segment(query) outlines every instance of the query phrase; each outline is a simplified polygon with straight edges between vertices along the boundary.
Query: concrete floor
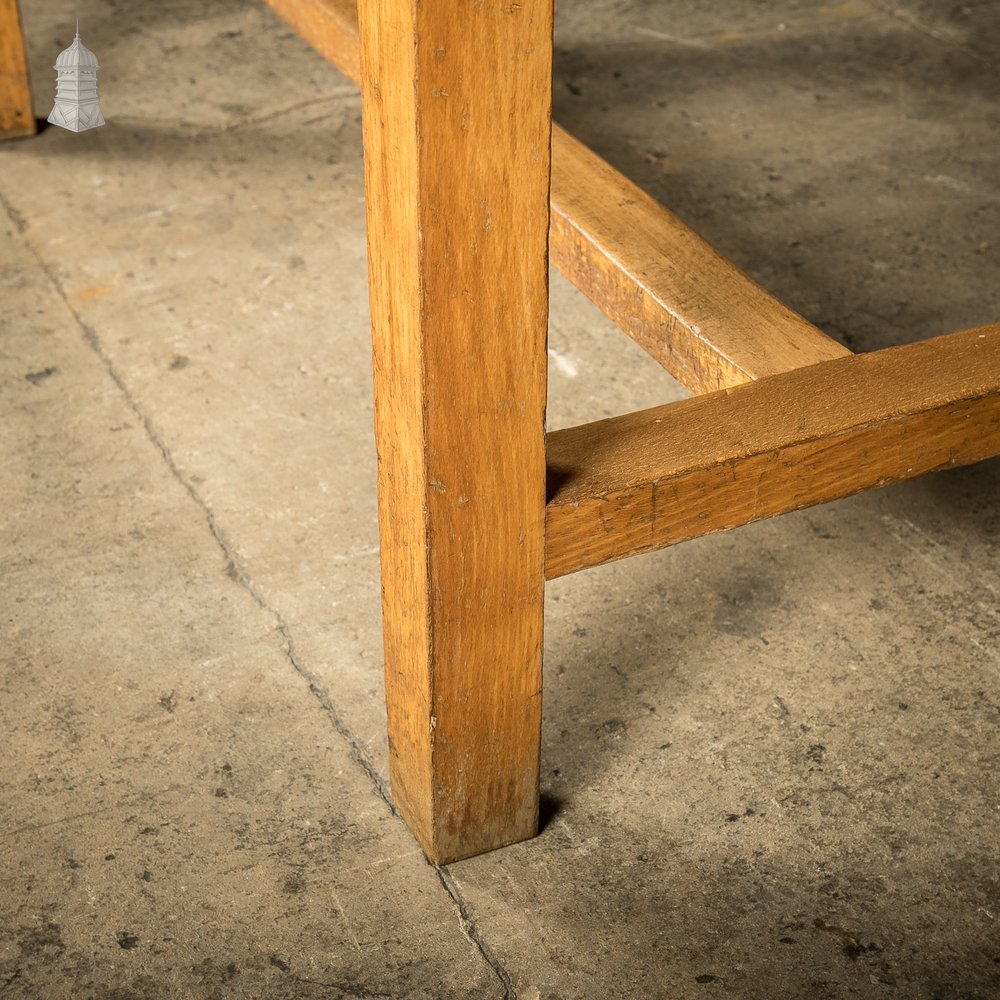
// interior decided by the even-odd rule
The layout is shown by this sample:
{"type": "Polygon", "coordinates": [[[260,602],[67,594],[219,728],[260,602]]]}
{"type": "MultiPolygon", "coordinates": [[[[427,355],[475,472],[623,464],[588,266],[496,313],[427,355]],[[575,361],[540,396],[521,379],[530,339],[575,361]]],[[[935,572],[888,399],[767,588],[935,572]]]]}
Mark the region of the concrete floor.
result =
{"type": "MultiPolygon", "coordinates": [[[[3,633],[0,678],[0,997],[13,998],[419,997],[618,998],[984,998],[1000,996],[998,752],[1000,462],[986,462],[563,579],[548,587],[543,772],[547,824],[537,840],[439,870],[427,865],[386,799],[359,98],[350,84],[256,2],[82,0],[81,37],[99,56],[104,129],[77,135],[55,128],[0,149],[0,568],[3,633]]],[[[557,11],[556,117],[808,317],[859,351],[1000,320],[1000,10],[994,2],[916,0],[697,4],[690,0],[565,0],[557,11]]],[[[551,427],[676,398],[678,387],[558,276],[552,284],[551,427]]],[[[49,113],[55,54],[72,39],[76,4],[24,0],[37,115],[49,113]]]]}

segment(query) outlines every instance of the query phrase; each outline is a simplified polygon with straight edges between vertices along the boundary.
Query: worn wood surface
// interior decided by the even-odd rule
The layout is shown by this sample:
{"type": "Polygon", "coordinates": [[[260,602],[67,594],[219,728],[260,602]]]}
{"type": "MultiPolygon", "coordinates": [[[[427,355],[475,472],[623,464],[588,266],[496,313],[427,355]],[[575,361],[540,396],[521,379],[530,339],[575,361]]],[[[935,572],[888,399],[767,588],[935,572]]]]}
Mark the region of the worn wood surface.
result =
{"type": "MultiPolygon", "coordinates": [[[[851,353],[774,298],[663,207],[558,126],[553,127],[550,248],[553,263],[691,392],[710,391],[851,353]]],[[[354,0],[264,0],[321,53],[353,80],[357,80],[357,32],[354,0]]]]}
{"type": "Polygon", "coordinates": [[[445,863],[535,835],[537,826],[539,764],[545,491],[544,418],[546,386],[547,260],[552,0],[524,0],[519,4],[426,4],[405,0],[361,0],[363,114],[379,487],[386,691],[393,798],[431,860],[445,863]]]}
{"type": "Polygon", "coordinates": [[[0,0],[0,139],[32,135],[37,131],[33,113],[24,41],[17,0],[0,0]]]}
{"type": "Polygon", "coordinates": [[[1000,324],[906,346],[835,360],[727,390],[557,432],[548,436],[549,492],[546,531],[546,575],[551,578],[605,562],[948,467],[970,463],[1000,453],[1000,324]]]}
{"type": "Polygon", "coordinates": [[[852,353],[778,301],[676,217],[572,136],[558,128],[553,135],[550,245],[553,264],[692,393],[708,392],[852,353]]]}

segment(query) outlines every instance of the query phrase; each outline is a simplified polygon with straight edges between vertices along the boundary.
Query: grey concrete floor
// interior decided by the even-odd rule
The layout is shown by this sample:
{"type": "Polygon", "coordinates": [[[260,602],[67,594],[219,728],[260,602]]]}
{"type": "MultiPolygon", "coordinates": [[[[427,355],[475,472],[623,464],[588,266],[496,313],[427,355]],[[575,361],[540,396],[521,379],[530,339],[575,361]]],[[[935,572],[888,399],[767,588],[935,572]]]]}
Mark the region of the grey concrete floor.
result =
{"type": "MultiPolygon", "coordinates": [[[[83,39],[99,56],[104,129],[77,135],[56,128],[0,148],[0,595],[3,635],[0,674],[0,997],[7,998],[327,997],[988,998],[1000,995],[997,706],[1000,661],[998,461],[941,474],[563,579],[547,588],[543,782],[548,823],[537,840],[439,870],[428,865],[387,803],[359,105],[355,89],[258,3],[23,2],[39,117],[51,108],[54,56],[70,41],[78,8],[83,39]]],[[[566,0],[557,5],[556,117],[809,318],[856,350],[871,350],[1000,319],[1000,10],[995,2],[917,0],[695,4],[689,0],[566,0]]],[[[552,285],[550,426],[566,425],[679,397],[678,387],[557,275],[552,285]]]]}

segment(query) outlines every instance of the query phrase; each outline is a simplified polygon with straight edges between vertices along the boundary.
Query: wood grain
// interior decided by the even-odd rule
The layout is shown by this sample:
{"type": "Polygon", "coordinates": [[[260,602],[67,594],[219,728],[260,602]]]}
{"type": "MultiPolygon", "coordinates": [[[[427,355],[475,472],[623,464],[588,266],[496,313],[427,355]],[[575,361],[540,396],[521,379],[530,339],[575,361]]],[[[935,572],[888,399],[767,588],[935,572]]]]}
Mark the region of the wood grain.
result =
{"type": "Polygon", "coordinates": [[[0,139],[33,135],[36,131],[36,122],[33,114],[25,47],[17,0],[0,0],[0,139]]]}
{"type": "Polygon", "coordinates": [[[548,578],[916,476],[937,469],[974,462],[1000,453],[1000,323],[899,348],[844,358],[763,379],[755,383],[553,433],[548,436],[549,496],[546,526],[546,574],[548,578]]]}
{"type": "MultiPolygon", "coordinates": [[[[851,353],[775,299],[682,222],[573,137],[557,126],[553,127],[550,248],[552,263],[691,392],[707,392],[851,353]]],[[[357,26],[353,0],[264,0],[268,5],[350,78],[357,81],[357,26]]]]}
{"type": "Polygon", "coordinates": [[[535,835],[537,827],[540,723],[545,491],[544,417],[546,388],[547,260],[552,0],[523,0],[518,4],[429,4],[406,0],[361,0],[363,118],[379,484],[386,692],[393,797],[431,861],[446,863],[535,835]]]}
{"type": "Polygon", "coordinates": [[[852,353],[778,301],[676,217],[567,132],[554,129],[550,244],[553,264],[685,387],[694,393],[709,392],[852,353]]]}

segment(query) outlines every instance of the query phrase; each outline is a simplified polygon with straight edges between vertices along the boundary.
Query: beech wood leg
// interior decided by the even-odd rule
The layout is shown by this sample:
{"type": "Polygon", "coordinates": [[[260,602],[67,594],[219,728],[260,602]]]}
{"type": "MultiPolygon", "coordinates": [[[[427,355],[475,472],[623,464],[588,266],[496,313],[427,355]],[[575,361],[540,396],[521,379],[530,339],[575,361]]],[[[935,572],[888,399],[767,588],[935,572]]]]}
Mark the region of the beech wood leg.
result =
{"type": "Polygon", "coordinates": [[[0,139],[33,135],[36,131],[36,123],[33,115],[24,40],[17,0],[0,0],[0,139]]]}
{"type": "Polygon", "coordinates": [[[480,3],[362,0],[359,6],[370,290],[373,342],[386,690],[393,799],[431,861],[445,863],[534,836],[537,831],[544,573],[546,355],[552,24],[552,0],[480,3]]]}

